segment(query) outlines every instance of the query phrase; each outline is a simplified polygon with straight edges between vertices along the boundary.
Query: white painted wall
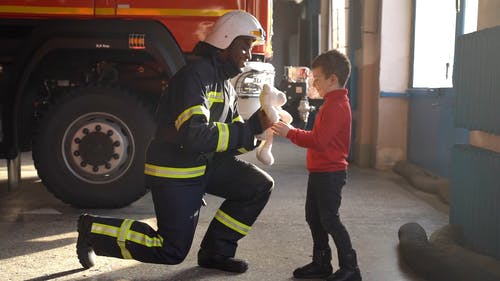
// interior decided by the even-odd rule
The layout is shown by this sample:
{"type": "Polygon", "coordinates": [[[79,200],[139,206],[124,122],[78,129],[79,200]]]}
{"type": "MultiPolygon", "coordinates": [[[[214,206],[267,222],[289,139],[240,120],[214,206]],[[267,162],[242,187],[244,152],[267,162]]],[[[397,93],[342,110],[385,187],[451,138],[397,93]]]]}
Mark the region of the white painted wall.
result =
{"type": "Polygon", "coordinates": [[[410,68],[411,32],[412,5],[411,0],[384,0],[382,4],[381,29],[381,44],[380,67],[380,85],[381,91],[388,92],[393,92],[404,93],[409,85],[410,68]]]}
{"type": "MultiPolygon", "coordinates": [[[[412,4],[412,0],[381,0],[380,11],[380,35],[379,92],[388,92],[404,94],[409,86],[410,61],[412,4]]],[[[378,118],[376,140],[375,168],[380,169],[391,169],[394,164],[399,161],[407,158],[408,130],[408,101],[403,94],[401,97],[378,97],[378,118]]]]}

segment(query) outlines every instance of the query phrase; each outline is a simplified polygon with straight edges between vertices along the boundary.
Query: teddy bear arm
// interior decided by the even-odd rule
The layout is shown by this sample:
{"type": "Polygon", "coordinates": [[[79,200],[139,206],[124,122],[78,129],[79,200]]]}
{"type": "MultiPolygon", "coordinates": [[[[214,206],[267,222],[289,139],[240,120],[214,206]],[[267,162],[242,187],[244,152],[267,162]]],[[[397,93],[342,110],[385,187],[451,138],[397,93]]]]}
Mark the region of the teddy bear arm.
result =
{"type": "Polygon", "coordinates": [[[291,124],[293,120],[293,118],[287,111],[283,110],[282,109],[279,113],[280,117],[280,120],[288,124],[291,124]]]}
{"type": "Polygon", "coordinates": [[[271,151],[272,150],[273,136],[272,132],[267,132],[267,135],[265,140],[263,140],[257,149],[256,153],[257,159],[261,162],[266,165],[273,165],[274,163],[274,157],[271,151]]]}

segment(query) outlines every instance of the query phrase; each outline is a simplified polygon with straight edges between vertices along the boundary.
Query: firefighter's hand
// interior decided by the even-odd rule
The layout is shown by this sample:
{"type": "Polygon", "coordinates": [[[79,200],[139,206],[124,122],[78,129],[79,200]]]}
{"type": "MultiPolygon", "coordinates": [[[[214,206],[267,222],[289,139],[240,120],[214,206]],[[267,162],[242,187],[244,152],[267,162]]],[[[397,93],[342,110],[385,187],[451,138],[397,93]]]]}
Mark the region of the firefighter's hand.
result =
{"type": "Polygon", "coordinates": [[[262,130],[263,131],[264,131],[269,128],[273,125],[272,121],[269,119],[264,110],[260,109],[259,110],[258,115],[260,122],[262,130]]]}
{"type": "Polygon", "coordinates": [[[272,126],[272,130],[275,135],[280,135],[278,136],[286,137],[289,131],[294,128],[293,126],[289,124],[282,121],[276,123],[272,126]]]}

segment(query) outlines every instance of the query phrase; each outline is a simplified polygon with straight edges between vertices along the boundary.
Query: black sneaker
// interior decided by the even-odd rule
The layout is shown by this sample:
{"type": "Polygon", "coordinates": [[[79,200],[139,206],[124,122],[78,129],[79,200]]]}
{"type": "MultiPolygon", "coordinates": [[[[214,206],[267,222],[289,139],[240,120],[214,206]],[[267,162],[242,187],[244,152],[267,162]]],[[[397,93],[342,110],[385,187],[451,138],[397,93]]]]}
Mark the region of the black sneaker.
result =
{"type": "Polygon", "coordinates": [[[199,266],[206,268],[212,268],[230,272],[243,273],[247,271],[248,267],[248,263],[244,260],[236,259],[232,257],[223,256],[218,254],[211,254],[201,249],[200,249],[198,253],[198,262],[199,266]]]}
{"type": "Polygon", "coordinates": [[[336,271],[333,275],[326,279],[326,281],[362,281],[361,274],[359,268],[350,269],[344,268],[340,268],[340,269],[336,271]]]}
{"type": "Polygon", "coordinates": [[[293,276],[298,279],[309,279],[324,278],[328,277],[332,274],[333,270],[331,264],[319,264],[315,262],[311,262],[311,263],[299,268],[295,269],[293,273],[293,276]]]}
{"type": "Polygon", "coordinates": [[[78,220],[78,227],[77,225],[78,237],[76,248],[77,254],[79,261],[83,267],[87,269],[93,267],[95,264],[95,260],[96,256],[92,247],[90,244],[89,239],[92,223],[92,216],[87,214],[81,214],[78,220]]]}

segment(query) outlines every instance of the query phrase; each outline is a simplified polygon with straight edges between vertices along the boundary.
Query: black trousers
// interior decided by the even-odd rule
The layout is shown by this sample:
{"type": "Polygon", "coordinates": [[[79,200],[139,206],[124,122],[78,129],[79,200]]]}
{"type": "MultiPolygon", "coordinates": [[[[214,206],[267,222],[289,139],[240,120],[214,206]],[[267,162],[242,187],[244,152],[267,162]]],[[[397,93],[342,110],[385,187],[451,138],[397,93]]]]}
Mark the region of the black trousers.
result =
{"type": "Polygon", "coordinates": [[[305,211],[306,213],[306,220],[310,228],[313,240],[314,248],[318,250],[330,249],[329,244],[329,239],[328,235],[331,235],[336,246],[339,256],[343,256],[352,252],[352,246],[349,234],[342,222],[339,215],[339,209],[341,205],[342,193],[342,189],[346,182],[347,171],[337,171],[339,172],[309,173],[305,211]]]}
{"type": "Polygon", "coordinates": [[[264,171],[252,164],[238,159],[230,154],[216,154],[208,166],[204,176],[188,179],[156,178],[152,182],[151,189],[157,220],[157,231],[147,224],[137,221],[115,218],[97,217],[92,225],[90,240],[96,254],[121,258],[133,259],[145,262],[167,264],[177,264],[183,261],[190,249],[197,224],[203,195],[209,193],[226,199],[222,204],[210,224],[201,244],[201,248],[208,252],[231,257],[235,255],[238,240],[246,235],[269,199],[274,183],[272,178],[264,171]]]}

